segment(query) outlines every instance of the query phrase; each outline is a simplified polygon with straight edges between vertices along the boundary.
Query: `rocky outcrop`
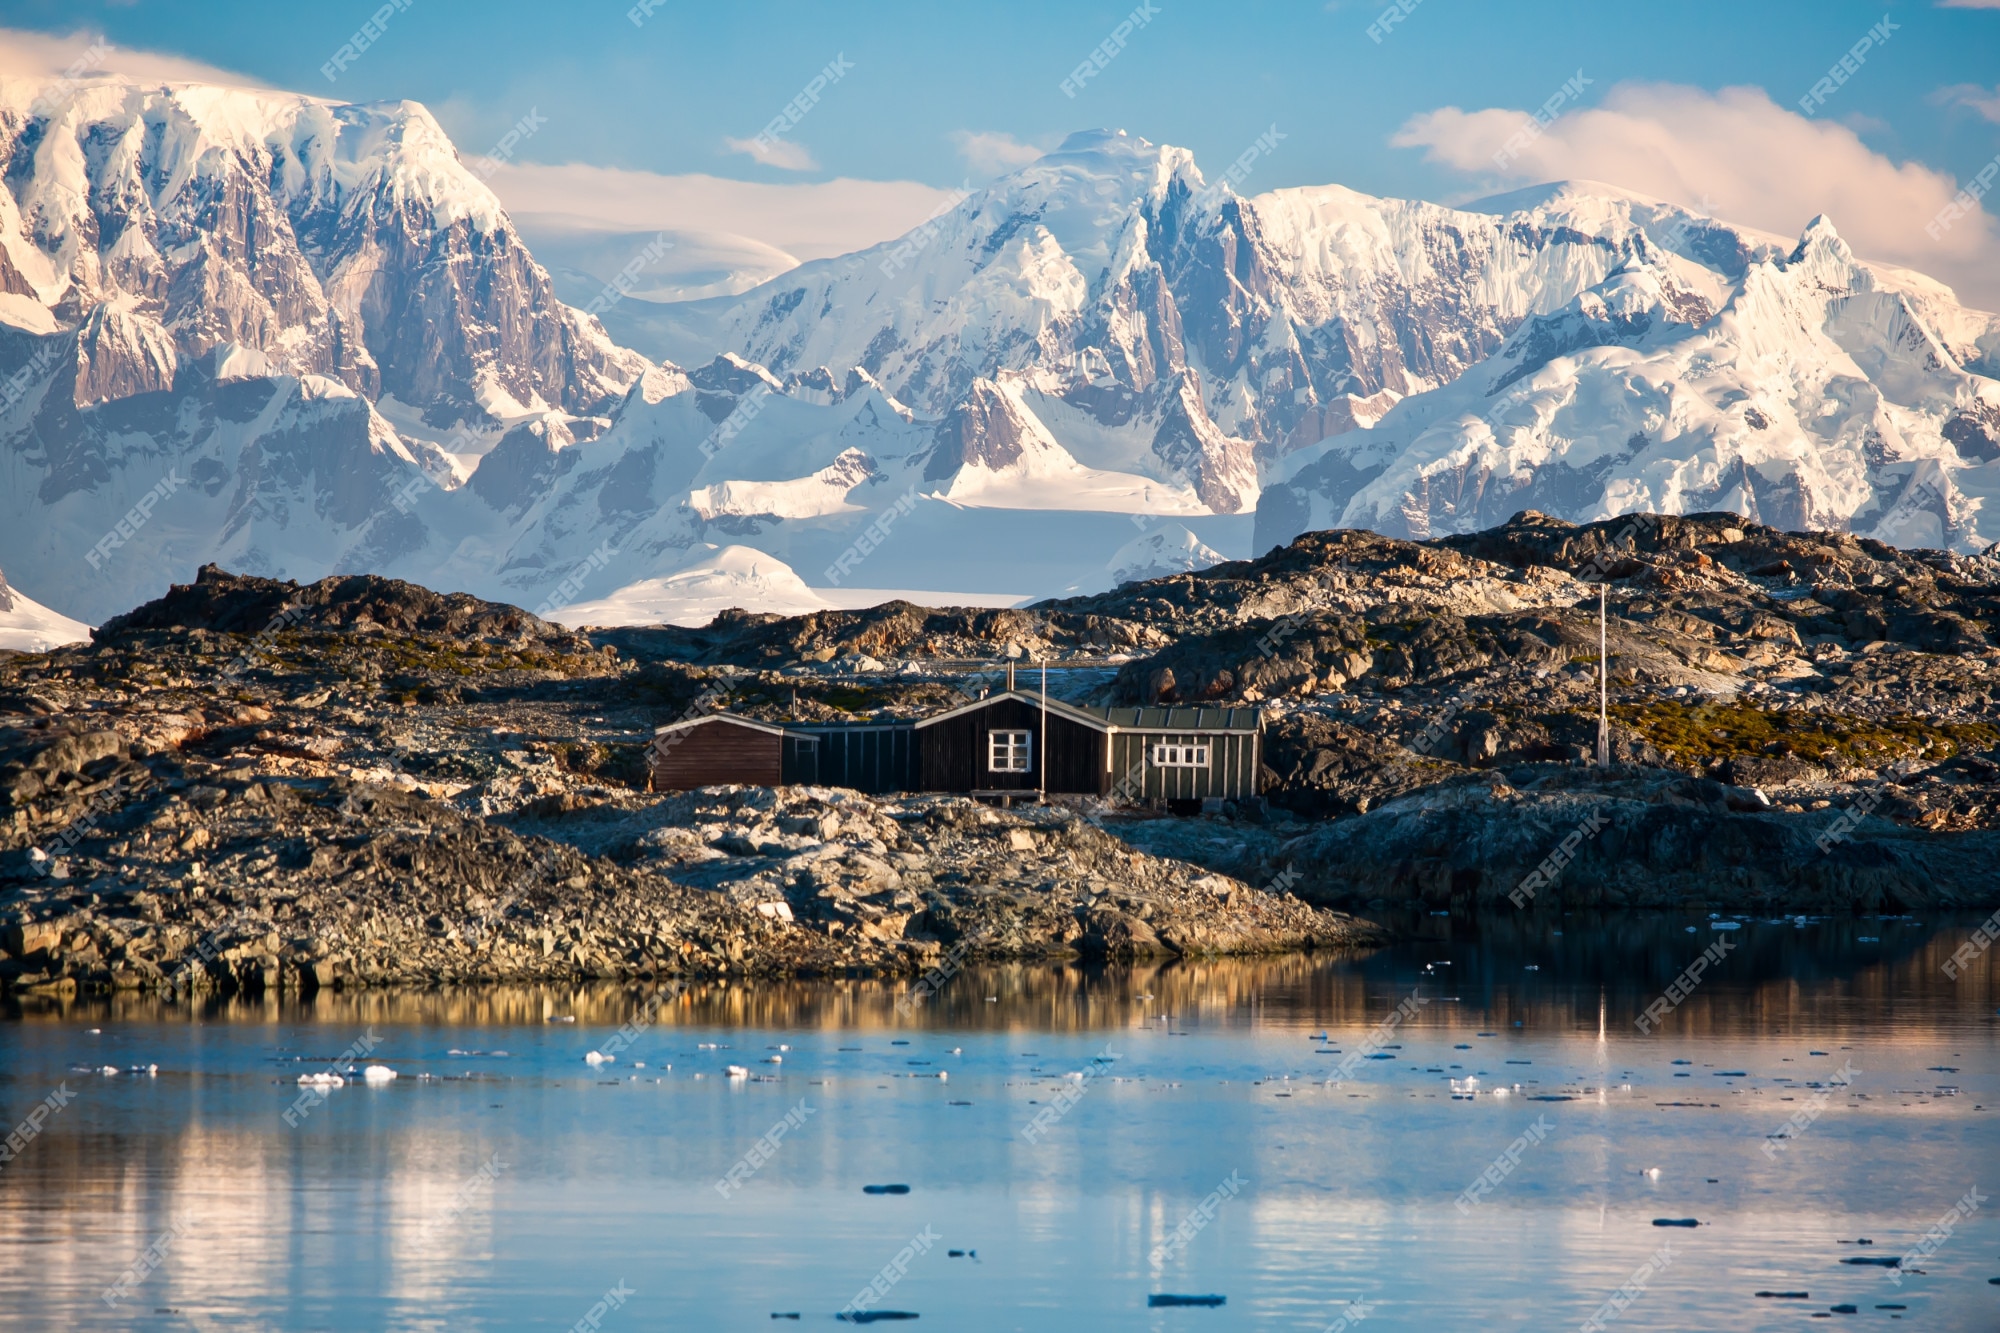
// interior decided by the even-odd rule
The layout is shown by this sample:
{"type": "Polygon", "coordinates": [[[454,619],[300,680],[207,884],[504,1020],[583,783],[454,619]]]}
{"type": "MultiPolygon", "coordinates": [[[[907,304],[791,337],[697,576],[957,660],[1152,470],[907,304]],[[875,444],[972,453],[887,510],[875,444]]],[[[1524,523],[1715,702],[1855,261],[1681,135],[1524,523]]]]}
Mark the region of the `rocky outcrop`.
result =
{"type": "Polygon", "coordinates": [[[309,585],[231,574],[212,565],[200,568],[195,583],[172,586],[165,596],[105,623],[94,634],[98,643],[127,645],[142,640],[145,631],[200,631],[212,634],[260,636],[268,640],[282,634],[378,635],[389,634],[436,636],[449,645],[468,646],[473,643],[545,646],[556,651],[593,651],[586,640],[563,627],[542,620],[518,608],[457,593],[440,594],[414,584],[364,574],[329,578],[309,585]]]}
{"type": "MultiPolygon", "coordinates": [[[[1062,806],[999,812],[955,796],[884,800],[820,788],[717,788],[668,797],[647,792],[644,744],[657,721],[727,701],[755,712],[779,707],[780,677],[628,658],[515,608],[362,575],[301,586],[209,570],[103,628],[90,646],[0,662],[0,979],[19,988],[281,989],[581,978],[921,972],[946,960],[1176,957],[1346,947],[1376,939],[1372,927],[1184,862],[1137,853],[1093,822],[1099,811],[1062,806]]],[[[837,713],[810,689],[784,706],[837,713]]]]}
{"type": "Polygon", "coordinates": [[[133,766],[115,734],[70,735],[43,749],[7,786],[18,810],[35,809],[45,775],[99,774],[124,797],[76,841],[9,855],[0,980],[21,988],[267,989],[686,975],[916,972],[940,960],[1103,958],[1261,953],[1356,946],[1379,936],[1350,918],[1183,864],[1136,854],[1068,809],[996,812],[959,797],[886,803],[827,789],[714,788],[666,799],[535,801],[505,819],[483,819],[418,793],[370,784],[261,781],[242,771],[205,783],[133,766]]]}
{"type": "Polygon", "coordinates": [[[1782,913],[1896,912],[1980,908],[2000,903],[2000,889],[1989,869],[2000,848],[2000,830],[1940,836],[1882,816],[1910,813],[1907,797],[1879,794],[1824,813],[1781,812],[1758,792],[1658,769],[1624,768],[1606,773],[1567,765],[1513,768],[1456,778],[1404,795],[1355,818],[1334,821],[1286,844],[1275,856],[1298,870],[1297,891],[1312,901],[1338,905],[1391,904],[1455,910],[1548,911],[1611,908],[1717,909],[1782,913]]]}

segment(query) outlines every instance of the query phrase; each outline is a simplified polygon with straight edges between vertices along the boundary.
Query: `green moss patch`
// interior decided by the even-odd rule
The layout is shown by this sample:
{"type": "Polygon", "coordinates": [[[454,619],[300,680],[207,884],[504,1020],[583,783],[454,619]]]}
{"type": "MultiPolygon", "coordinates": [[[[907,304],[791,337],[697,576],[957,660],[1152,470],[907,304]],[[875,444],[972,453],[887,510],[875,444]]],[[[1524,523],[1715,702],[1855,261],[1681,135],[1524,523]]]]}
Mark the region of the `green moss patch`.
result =
{"type": "Polygon", "coordinates": [[[1740,755],[1789,756],[1811,763],[1833,767],[1873,767],[1917,756],[1941,760],[1969,750],[1987,749],[2000,742],[2000,729],[1984,723],[1939,725],[1908,717],[1878,720],[1793,711],[1775,711],[1739,702],[1690,705],[1675,700],[1612,705],[1609,715],[1679,761],[1704,765],[1740,755]]]}

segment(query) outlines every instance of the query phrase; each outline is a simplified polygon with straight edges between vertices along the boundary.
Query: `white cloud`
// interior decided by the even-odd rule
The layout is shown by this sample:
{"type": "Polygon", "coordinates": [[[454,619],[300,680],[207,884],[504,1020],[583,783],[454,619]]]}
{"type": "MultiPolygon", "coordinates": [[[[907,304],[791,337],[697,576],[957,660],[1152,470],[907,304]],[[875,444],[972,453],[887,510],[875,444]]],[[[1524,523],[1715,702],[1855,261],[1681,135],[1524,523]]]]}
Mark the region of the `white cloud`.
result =
{"type": "Polygon", "coordinates": [[[1428,159],[1482,180],[1507,185],[1571,178],[1596,179],[1686,205],[1709,198],[1718,217],[1783,235],[1797,235],[1815,214],[1825,213],[1862,258],[1915,268],[1957,287],[1962,300],[2000,310],[2000,245],[1992,216],[1980,211],[1931,237],[1926,230],[1959,187],[1951,176],[1914,162],[1897,162],[1869,148],[1850,126],[1806,118],[1775,104],[1761,88],[1735,87],[1714,92],[1679,85],[1626,83],[1611,89],[1600,106],[1563,114],[1503,168],[1495,167],[1494,154],[1530,117],[1524,110],[1441,108],[1412,117],[1390,138],[1394,146],[1424,148],[1428,159]]]}
{"type": "Polygon", "coordinates": [[[817,169],[818,164],[809,151],[798,143],[774,136],[759,136],[749,139],[724,138],[723,142],[728,151],[745,154],[761,164],[789,171],[809,171],[817,169]]]}
{"type": "Polygon", "coordinates": [[[803,260],[843,254],[894,238],[918,225],[958,193],[910,181],[871,181],[843,178],[823,182],[785,184],[738,181],[702,174],[668,175],[581,164],[551,165],[515,163],[499,166],[487,182],[511,214],[537,216],[540,231],[554,230],[566,218],[571,231],[687,231],[738,237],[803,260]]]}
{"type": "Polygon", "coordinates": [[[2000,10],[2000,0],[1938,0],[1937,7],[1942,8],[1971,9],[2000,10]]]}
{"type": "Polygon", "coordinates": [[[956,130],[949,136],[961,157],[972,171],[982,175],[995,176],[1024,167],[1044,156],[1050,149],[1033,143],[1022,142],[1007,132],[956,130]]]}
{"type": "Polygon", "coordinates": [[[1947,105],[1960,105],[1970,108],[1989,121],[2000,123],[2000,84],[1990,90],[1978,84],[1958,84],[1941,88],[1933,95],[1932,100],[1947,105]]]}
{"type": "Polygon", "coordinates": [[[0,28],[0,78],[53,79],[62,77],[74,64],[88,56],[88,66],[78,74],[113,73],[145,82],[178,83],[207,83],[250,88],[268,88],[261,80],[182,57],[155,52],[130,50],[102,43],[101,35],[84,29],[66,37],[10,28],[0,28]]]}

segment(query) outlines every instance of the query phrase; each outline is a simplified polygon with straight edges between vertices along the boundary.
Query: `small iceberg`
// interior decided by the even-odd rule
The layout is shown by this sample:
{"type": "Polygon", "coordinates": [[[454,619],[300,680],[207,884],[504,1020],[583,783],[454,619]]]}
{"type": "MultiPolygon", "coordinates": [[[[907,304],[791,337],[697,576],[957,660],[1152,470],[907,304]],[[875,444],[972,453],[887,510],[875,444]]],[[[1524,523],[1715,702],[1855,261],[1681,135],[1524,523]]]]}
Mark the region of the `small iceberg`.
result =
{"type": "Polygon", "coordinates": [[[594,1066],[615,1062],[615,1056],[606,1055],[599,1051],[593,1049],[583,1057],[584,1061],[594,1066]]]}
{"type": "Polygon", "coordinates": [[[735,1065],[728,1065],[725,1071],[727,1077],[731,1079],[746,1079],[750,1073],[746,1067],[735,1065]]]}
{"type": "Polygon", "coordinates": [[[920,1317],[917,1313],[897,1310],[882,1310],[880,1311],[842,1311],[835,1316],[839,1321],[863,1324],[885,1321],[895,1321],[914,1320],[920,1317]]]}
{"type": "Polygon", "coordinates": [[[341,1075],[331,1072],[318,1072],[299,1075],[297,1081],[298,1085],[339,1087],[344,1085],[345,1080],[341,1075]]]}
{"type": "Polygon", "coordinates": [[[388,1066],[377,1064],[372,1064],[365,1067],[361,1074],[364,1082],[371,1084],[380,1084],[393,1081],[398,1078],[398,1071],[388,1066]]]}

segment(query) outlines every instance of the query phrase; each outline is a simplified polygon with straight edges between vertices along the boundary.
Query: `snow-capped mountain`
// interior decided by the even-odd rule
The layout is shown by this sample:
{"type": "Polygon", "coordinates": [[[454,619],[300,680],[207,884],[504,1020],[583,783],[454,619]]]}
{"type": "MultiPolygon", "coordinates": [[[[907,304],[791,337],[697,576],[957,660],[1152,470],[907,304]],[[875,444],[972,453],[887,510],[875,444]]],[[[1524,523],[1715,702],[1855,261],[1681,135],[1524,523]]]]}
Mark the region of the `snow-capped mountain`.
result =
{"type": "Polygon", "coordinates": [[[1800,247],[1611,188],[1572,183],[1453,209],[1318,186],[1245,198],[1207,183],[1187,152],[1109,130],[1079,135],[886,246],[802,266],[741,296],[656,307],[620,327],[667,329],[652,364],[562,301],[496,201],[422,108],[99,77],[58,90],[0,82],[0,562],[67,613],[98,621],[205,564],[300,580],[366,570],[545,608],[691,605],[738,590],[754,605],[856,604],[871,589],[951,590],[998,601],[1213,564],[1258,548],[1309,524],[1471,525],[1503,503],[1580,517],[1607,507],[1751,505],[1766,520],[1897,522],[1922,541],[1911,507],[1934,491],[1949,540],[1977,541],[2000,324],[1917,275],[1870,268],[1817,228],[1800,247]],[[1713,382],[1707,420],[1665,383],[1713,382]],[[1452,437],[1450,423],[1484,411],[1496,442],[1452,437]]]}
{"type": "Polygon", "coordinates": [[[7,322],[34,332],[75,339],[78,406],[172,388],[181,364],[227,346],[255,350],[274,374],[326,377],[370,398],[388,396],[428,414],[434,425],[451,425],[491,397],[581,411],[601,405],[632,381],[641,359],[615,348],[590,321],[562,305],[486,186],[465,167],[429,111],[412,102],[350,106],[299,95],[197,85],[146,86],[108,76],[83,79],[51,98],[46,87],[22,80],[0,81],[0,149],[9,189],[0,192],[0,291],[8,292],[7,322]]]}
{"type": "Polygon", "coordinates": [[[90,641],[90,627],[53,611],[9,586],[4,574],[0,572],[0,650],[28,653],[45,651],[66,644],[90,641]]]}
{"type": "Polygon", "coordinates": [[[974,194],[903,238],[853,255],[806,264],[738,298],[675,307],[677,334],[643,350],[679,356],[725,348],[779,372],[859,365],[917,412],[952,413],[990,381],[1019,383],[1018,400],[1083,464],[1136,472],[1192,489],[1211,513],[1241,512],[1253,506],[1263,473],[1287,452],[1374,422],[1397,399],[1448,383],[1496,349],[1523,318],[1557,310],[1626,261],[1671,249],[1689,302],[1714,304],[1732,277],[1779,246],[1668,205],[1614,192],[1561,191],[1467,210],[1365,196],[1336,186],[1282,190],[1248,199],[1206,183],[1188,152],[1110,130],[1073,135],[1056,152],[974,194]]]}
{"type": "Polygon", "coordinates": [[[1785,530],[1835,527],[1901,545],[1980,549],[2000,536],[2000,521],[1984,507],[2000,489],[2000,383],[1992,377],[2000,321],[1958,308],[1943,289],[1918,275],[1875,269],[1858,262],[1827,219],[1818,218],[1788,253],[1749,263],[1713,310],[1673,255],[1635,257],[1560,310],[1522,323],[1498,352],[1444,388],[1399,402],[1372,430],[1335,437],[1290,457],[1259,503],[1255,541],[1260,550],[1309,529],[1352,526],[1417,537],[1477,530],[1530,507],[1580,521],[1639,511],[1677,513],[1729,510],[1785,530]]]}

